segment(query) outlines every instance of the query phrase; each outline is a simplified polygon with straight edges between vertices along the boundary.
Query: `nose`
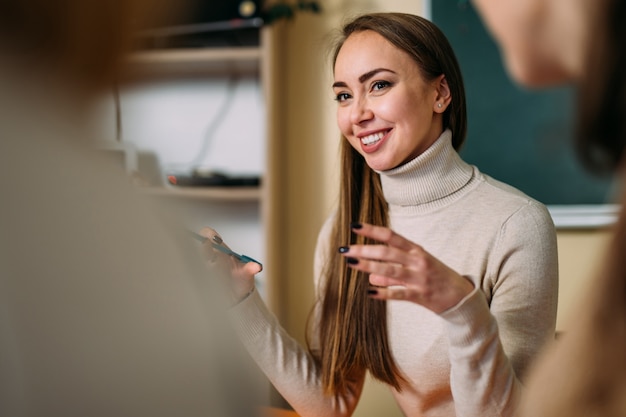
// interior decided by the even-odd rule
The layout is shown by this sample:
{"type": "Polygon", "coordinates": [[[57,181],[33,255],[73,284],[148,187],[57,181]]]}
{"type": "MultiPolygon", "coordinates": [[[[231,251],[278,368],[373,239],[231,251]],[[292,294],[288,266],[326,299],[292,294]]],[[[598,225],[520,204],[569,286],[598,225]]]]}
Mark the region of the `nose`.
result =
{"type": "Polygon", "coordinates": [[[352,124],[359,124],[365,121],[372,119],[374,115],[369,102],[365,96],[354,101],[351,111],[350,118],[352,124]]]}

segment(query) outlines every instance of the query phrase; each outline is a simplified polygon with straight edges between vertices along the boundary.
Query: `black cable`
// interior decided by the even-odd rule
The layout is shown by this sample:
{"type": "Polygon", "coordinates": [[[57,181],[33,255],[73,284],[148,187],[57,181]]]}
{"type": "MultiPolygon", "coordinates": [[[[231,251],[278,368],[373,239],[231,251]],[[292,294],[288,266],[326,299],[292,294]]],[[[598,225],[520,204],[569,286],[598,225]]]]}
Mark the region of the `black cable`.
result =
{"type": "Polygon", "coordinates": [[[115,114],[115,119],[116,141],[121,143],[122,139],[122,126],[121,107],[119,89],[117,84],[113,84],[113,94],[115,114]]]}
{"type": "Polygon", "coordinates": [[[225,119],[234,101],[235,89],[239,81],[239,77],[236,75],[229,77],[226,87],[226,97],[218,110],[207,126],[204,135],[204,140],[199,151],[197,153],[193,160],[189,162],[189,166],[199,165],[210,149],[211,140],[215,134],[216,131],[220,125],[225,119]]]}

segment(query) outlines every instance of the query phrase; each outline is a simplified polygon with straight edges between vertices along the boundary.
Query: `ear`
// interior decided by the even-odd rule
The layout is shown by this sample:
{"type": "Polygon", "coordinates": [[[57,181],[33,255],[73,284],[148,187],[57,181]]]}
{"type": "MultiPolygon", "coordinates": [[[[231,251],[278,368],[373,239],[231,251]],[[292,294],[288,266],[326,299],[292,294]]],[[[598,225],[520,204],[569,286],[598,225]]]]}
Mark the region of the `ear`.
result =
{"type": "Polygon", "coordinates": [[[435,100],[433,106],[433,110],[437,113],[441,113],[445,112],[451,101],[451,95],[450,90],[445,74],[441,74],[435,81],[434,80],[436,93],[435,100]]]}

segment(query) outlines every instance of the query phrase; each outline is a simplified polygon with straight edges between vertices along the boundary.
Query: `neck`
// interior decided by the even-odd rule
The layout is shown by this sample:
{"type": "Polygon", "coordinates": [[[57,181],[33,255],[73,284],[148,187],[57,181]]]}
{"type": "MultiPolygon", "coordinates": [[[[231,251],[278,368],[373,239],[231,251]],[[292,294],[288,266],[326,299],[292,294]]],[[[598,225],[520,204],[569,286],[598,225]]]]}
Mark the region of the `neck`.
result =
{"type": "Polygon", "coordinates": [[[469,182],[473,174],[473,168],[462,160],[452,146],[452,133],[447,129],[433,144],[430,148],[414,159],[399,167],[387,171],[379,172],[385,198],[390,205],[411,206],[429,203],[443,198],[459,189],[469,182]]]}

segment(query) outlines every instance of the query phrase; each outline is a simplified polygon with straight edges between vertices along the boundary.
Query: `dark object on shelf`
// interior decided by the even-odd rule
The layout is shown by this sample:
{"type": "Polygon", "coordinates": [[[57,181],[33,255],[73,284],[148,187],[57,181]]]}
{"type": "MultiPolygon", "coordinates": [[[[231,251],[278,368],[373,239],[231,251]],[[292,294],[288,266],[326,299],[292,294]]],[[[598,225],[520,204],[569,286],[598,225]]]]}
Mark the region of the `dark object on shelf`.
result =
{"type": "Polygon", "coordinates": [[[158,27],[148,27],[141,31],[137,39],[137,48],[142,49],[220,47],[259,46],[259,30],[263,23],[261,5],[261,0],[222,0],[218,1],[192,0],[186,12],[176,16],[176,19],[161,23],[158,27]]]}
{"type": "MultiPolygon", "coordinates": [[[[139,38],[137,44],[137,50],[181,49],[210,48],[251,47],[256,47],[260,45],[260,33],[259,29],[262,24],[262,20],[258,20],[259,25],[257,27],[255,22],[247,22],[239,21],[230,28],[176,35],[158,36],[150,35],[139,38]]],[[[215,27],[227,27],[219,25],[215,27]]],[[[203,27],[210,27],[208,24],[203,27]]]]}
{"type": "Polygon", "coordinates": [[[312,13],[321,13],[321,8],[316,0],[307,1],[303,0],[299,0],[294,3],[289,3],[284,1],[275,3],[262,12],[262,17],[265,23],[266,24],[270,24],[277,20],[285,18],[290,19],[299,11],[308,11],[312,13]]]}
{"type": "Polygon", "coordinates": [[[281,19],[290,19],[298,12],[321,13],[321,8],[316,0],[278,1],[265,8],[262,7],[262,0],[192,0],[190,8],[178,18],[163,23],[156,27],[147,27],[138,34],[136,48],[141,49],[196,48],[209,47],[252,47],[260,45],[260,28],[281,19]]]}
{"type": "Polygon", "coordinates": [[[260,185],[260,177],[256,176],[231,176],[216,172],[209,173],[175,174],[170,174],[166,176],[169,184],[177,186],[219,187],[255,187],[260,185]]]}

